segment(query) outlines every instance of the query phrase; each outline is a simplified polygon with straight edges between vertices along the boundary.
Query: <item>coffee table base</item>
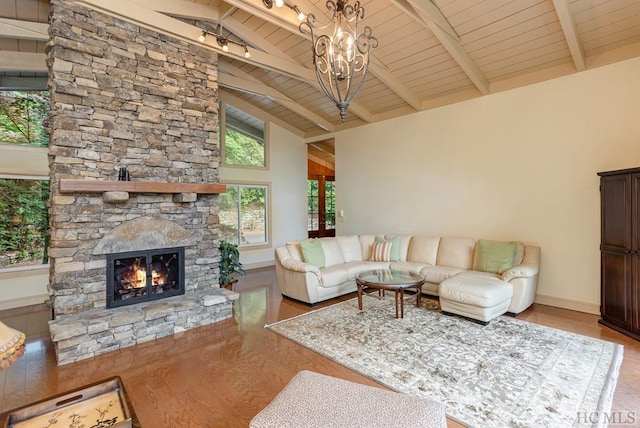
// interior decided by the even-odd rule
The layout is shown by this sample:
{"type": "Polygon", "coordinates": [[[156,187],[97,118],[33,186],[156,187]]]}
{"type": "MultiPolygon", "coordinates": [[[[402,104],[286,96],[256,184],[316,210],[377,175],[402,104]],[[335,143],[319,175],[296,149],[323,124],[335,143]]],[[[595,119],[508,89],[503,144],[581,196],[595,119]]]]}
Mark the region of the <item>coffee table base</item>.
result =
{"type": "MultiPolygon", "coordinates": [[[[405,288],[401,287],[390,287],[380,284],[367,284],[366,287],[376,289],[383,292],[383,296],[385,291],[394,291],[395,303],[395,318],[404,318],[404,292],[405,288]]],[[[358,304],[359,310],[363,310],[363,299],[362,301],[364,284],[357,284],[358,300],[358,304]]],[[[412,288],[417,289],[416,306],[420,308],[421,304],[422,284],[417,286],[407,287],[407,289],[412,288]]]]}

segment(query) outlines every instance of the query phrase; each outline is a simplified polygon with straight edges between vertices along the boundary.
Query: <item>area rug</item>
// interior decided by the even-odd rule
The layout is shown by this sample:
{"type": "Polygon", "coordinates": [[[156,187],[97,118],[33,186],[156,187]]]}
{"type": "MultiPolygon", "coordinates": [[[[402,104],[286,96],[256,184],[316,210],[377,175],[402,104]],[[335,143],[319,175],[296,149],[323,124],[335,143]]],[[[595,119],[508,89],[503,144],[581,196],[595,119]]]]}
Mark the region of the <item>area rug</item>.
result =
{"type": "Polygon", "coordinates": [[[406,301],[404,319],[395,319],[394,297],[380,298],[368,296],[364,301],[364,311],[358,310],[356,298],[267,326],[270,330],[280,334],[398,392],[431,398],[443,403],[450,418],[470,427],[575,427],[599,426],[610,409],[614,390],[623,356],[623,346],[503,316],[484,326],[456,317],[441,315],[437,302],[425,298],[420,309],[406,301]]]}

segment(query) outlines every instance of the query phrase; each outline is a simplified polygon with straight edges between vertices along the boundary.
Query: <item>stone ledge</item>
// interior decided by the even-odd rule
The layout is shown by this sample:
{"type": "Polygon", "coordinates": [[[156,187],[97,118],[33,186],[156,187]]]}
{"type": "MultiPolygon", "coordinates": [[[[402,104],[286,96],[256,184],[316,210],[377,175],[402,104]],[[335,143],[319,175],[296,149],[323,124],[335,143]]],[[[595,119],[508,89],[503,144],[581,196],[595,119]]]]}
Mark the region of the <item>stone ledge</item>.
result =
{"type": "Polygon", "coordinates": [[[146,342],[177,333],[223,320],[232,316],[232,302],[240,297],[238,293],[226,289],[205,287],[179,296],[111,309],[97,309],[71,315],[62,316],[49,322],[49,327],[59,365],[70,363],[140,343],[146,342]]]}

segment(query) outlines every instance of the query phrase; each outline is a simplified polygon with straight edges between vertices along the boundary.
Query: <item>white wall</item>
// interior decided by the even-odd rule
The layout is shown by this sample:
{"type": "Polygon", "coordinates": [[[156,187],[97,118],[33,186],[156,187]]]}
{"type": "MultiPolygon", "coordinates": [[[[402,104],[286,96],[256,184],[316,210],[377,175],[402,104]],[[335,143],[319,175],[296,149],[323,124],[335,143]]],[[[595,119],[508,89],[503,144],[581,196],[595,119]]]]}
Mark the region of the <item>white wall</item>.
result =
{"type": "Polygon", "coordinates": [[[537,302],[599,313],[599,188],[598,171],[640,166],[640,58],[570,76],[350,130],[336,134],[336,181],[337,210],[344,210],[345,220],[337,224],[337,234],[394,233],[470,236],[478,238],[523,240],[542,246],[542,261],[537,302]]]}
{"type": "MultiPolygon", "coordinates": [[[[0,271],[0,310],[45,302],[48,297],[47,285],[48,281],[48,266],[35,268],[13,268],[0,271]]],[[[0,144],[0,175],[9,175],[13,177],[32,177],[36,176],[48,177],[48,169],[47,148],[25,147],[10,145],[0,144]]]]}
{"type": "Polygon", "coordinates": [[[274,249],[288,241],[304,239],[307,235],[306,196],[307,164],[307,147],[303,139],[270,122],[269,127],[269,170],[220,167],[220,182],[268,182],[271,186],[271,223],[271,247],[249,251],[241,248],[241,262],[248,268],[270,265],[274,264],[274,249]]]}

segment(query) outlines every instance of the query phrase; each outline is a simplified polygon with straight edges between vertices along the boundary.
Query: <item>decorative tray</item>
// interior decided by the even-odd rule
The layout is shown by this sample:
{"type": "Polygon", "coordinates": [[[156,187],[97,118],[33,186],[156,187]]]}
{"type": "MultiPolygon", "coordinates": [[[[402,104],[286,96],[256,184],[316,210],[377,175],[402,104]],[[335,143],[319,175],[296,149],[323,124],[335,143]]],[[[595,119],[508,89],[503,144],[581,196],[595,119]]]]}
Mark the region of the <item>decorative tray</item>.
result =
{"type": "Polygon", "coordinates": [[[114,377],[13,410],[7,413],[5,428],[104,428],[108,427],[121,428],[138,428],[140,425],[131,406],[123,384],[119,377],[114,377]]]}

